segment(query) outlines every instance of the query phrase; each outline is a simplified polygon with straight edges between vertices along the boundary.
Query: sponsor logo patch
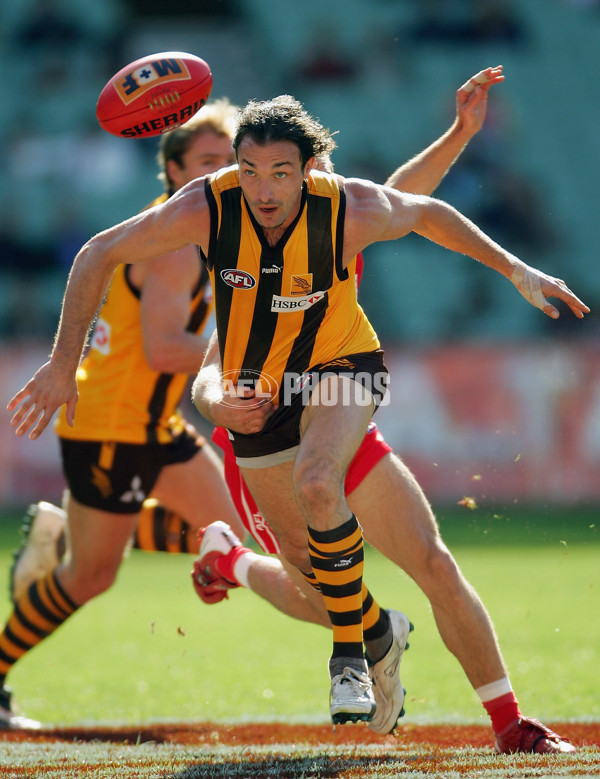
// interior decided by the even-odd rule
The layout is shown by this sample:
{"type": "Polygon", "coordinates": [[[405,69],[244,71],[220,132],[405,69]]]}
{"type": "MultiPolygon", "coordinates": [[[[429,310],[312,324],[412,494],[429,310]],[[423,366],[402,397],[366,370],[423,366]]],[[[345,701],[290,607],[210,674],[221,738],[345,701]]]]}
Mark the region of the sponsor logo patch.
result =
{"type": "Polygon", "coordinates": [[[111,338],[111,325],[100,317],[99,317],[96,322],[90,344],[90,347],[104,355],[110,354],[111,338]]]}
{"type": "Polygon", "coordinates": [[[135,501],[142,502],[146,499],[146,495],[142,488],[142,479],[137,475],[133,477],[133,478],[130,484],[130,489],[122,494],[119,500],[125,503],[130,503],[135,501]]]}
{"type": "Polygon", "coordinates": [[[220,276],[224,283],[236,289],[252,289],[256,284],[254,277],[247,273],[236,269],[225,269],[221,271],[220,276]]]}
{"type": "Polygon", "coordinates": [[[325,298],[326,292],[322,291],[318,291],[311,294],[300,297],[286,297],[275,295],[272,296],[271,312],[280,313],[286,313],[302,311],[306,310],[325,298]]]}
{"type": "Polygon", "coordinates": [[[312,287],[313,273],[308,274],[298,275],[292,275],[290,289],[290,294],[295,296],[302,295],[307,295],[311,293],[312,287]]]}
{"type": "Polygon", "coordinates": [[[134,69],[113,82],[114,89],[126,106],[149,90],[160,84],[166,84],[190,79],[190,73],[184,60],[173,58],[152,60],[140,67],[134,69]]]}

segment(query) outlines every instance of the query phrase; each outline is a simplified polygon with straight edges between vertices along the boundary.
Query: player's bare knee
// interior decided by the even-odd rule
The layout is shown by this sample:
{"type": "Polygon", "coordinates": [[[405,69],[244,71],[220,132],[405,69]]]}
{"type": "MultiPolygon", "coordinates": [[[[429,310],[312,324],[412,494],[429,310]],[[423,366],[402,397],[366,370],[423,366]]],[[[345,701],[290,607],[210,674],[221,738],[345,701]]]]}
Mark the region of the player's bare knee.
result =
{"type": "Polygon", "coordinates": [[[465,581],[455,560],[446,546],[442,544],[436,544],[431,547],[427,556],[425,576],[427,583],[426,588],[430,597],[447,601],[460,601],[463,596],[465,581]]]}
{"type": "Polygon", "coordinates": [[[65,589],[68,593],[79,606],[86,602],[108,590],[114,582],[116,577],[116,571],[111,568],[104,567],[100,568],[88,569],[82,572],[78,571],[74,573],[70,578],[67,573],[64,584],[65,589]]]}
{"type": "Polygon", "coordinates": [[[324,462],[317,461],[307,464],[302,464],[294,469],[294,485],[298,501],[303,510],[309,517],[313,517],[317,524],[320,516],[329,516],[336,511],[341,496],[340,479],[335,469],[324,462]]]}

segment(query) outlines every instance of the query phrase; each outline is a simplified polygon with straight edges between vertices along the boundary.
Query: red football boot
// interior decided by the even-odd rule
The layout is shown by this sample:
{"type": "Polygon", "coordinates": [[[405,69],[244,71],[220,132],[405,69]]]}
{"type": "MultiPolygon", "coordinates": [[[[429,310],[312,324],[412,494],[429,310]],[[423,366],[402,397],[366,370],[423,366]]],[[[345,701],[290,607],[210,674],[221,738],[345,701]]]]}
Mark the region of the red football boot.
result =
{"type": "Polygon", "coordinates": [[[199,597],[206,603],[210,604],[217,603],[228,597],[227,590],[241,586],[233,579],[233,575],[227,576],[226,571],[233,568],[233,563],[238,555],[247,551],[227,523],[220,521],[216,521],[197,532],[200,544],[199,557],[195,562],[191,574],[194,587],[199,597]]]}
{"type": "Polygon", "coordinates": [[[560,736],[536,720],[523,717],[513,722],[496,736],[496,751],[502,754],[521,753],[571,753],[577,750],[567,739],[560,736]]]}

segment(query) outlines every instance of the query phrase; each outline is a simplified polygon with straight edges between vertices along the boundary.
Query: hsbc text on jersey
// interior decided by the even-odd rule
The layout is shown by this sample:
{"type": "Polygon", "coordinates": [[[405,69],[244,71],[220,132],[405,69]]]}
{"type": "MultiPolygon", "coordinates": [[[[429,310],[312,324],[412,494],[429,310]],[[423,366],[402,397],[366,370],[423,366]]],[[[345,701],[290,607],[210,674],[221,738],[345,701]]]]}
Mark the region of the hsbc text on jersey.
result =
{"type": "Polygon", "coordinates": [[[271,312],[278,313],[288,313],[292,312],[303,311],[313,306],[325,297],[326,292],[322,291],[318,291],[306,296],[298,297],[286,297],[275,295],[272,296],[271,312]]]}

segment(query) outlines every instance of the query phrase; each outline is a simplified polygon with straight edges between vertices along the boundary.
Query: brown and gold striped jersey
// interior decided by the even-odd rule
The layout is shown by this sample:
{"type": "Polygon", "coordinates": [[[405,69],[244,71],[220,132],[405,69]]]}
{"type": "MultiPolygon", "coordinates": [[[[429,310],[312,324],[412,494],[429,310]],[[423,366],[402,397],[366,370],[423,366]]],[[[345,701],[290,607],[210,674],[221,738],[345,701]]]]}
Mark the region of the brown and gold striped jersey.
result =
{"type": "Polygon", "coordinates": [[[213,288],[220,352],[225,380],[231,382],[259,380],[262,393],[282,387],[284,374],[300,374],[312,366],[350,354],[376,350],[380,346],[377,336],[356,299],[355,269],[356,257],[345,270],[342,265],[345,192],[336,177],[315,170],[305,184],[299,213],[275,247],[271,247],[244,201],[237,168],[233,167],[221,171],[206,180],[205,189],[211,213],[211,232],[207,260],[213,288]]]}

